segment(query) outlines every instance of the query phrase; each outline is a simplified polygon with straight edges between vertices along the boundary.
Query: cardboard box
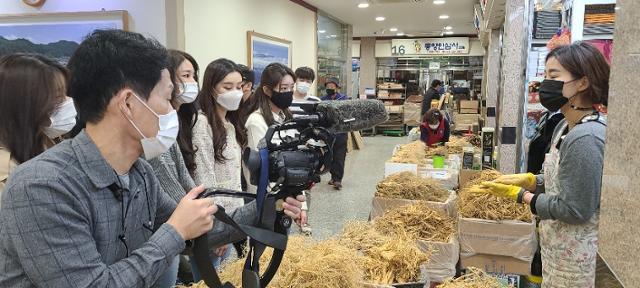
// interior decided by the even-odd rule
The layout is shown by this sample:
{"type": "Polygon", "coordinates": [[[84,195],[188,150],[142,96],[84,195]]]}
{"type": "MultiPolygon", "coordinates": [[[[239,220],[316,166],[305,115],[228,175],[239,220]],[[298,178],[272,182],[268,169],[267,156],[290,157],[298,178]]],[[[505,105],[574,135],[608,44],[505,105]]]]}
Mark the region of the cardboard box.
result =
{"type": "Polygon", "coordinates": [[[474,133],[477,133],[479,130],[479,123],[460,123],[462,124],[457,124],[455,125],[453,130],[456,131],[465,131],[465,132],[470,130],[474,133]]]}
{"type": "Polygon", "coordinates": [[[479,101],[475,100],[460,100],[459,108],[462,109],[473,109],[477,110],[479,107],[479,101]]]}
{"type": "Polygon", "coordinates": [[[403,106],[401,105],[387,105],[389,106],[385,106],[385,107],[389,113],[402,113],[403,111],[403,106]]]}
{"type": "Polygon", "coordinates": [[[425,165],[420,165],[409,163],[404,163],[386,162],[385,165],[385,177],[389,177],[388,176],[396,173],[405,172],[411,172],[417,175],[426,169],[425,165]]]}
{"type": "Polygon", "coordinates": [[[460,124],[464,123],[469,124],[475,124],[479,123],[480,115],[478,114],[463,114],[455,113],[454,116],[454,121],[456,124],[460,124]]]}
{"type": "Polygon", "coordinates": [[[527,261],[523,261],[512,257],[481,254],[480,254],[469,257],[461,257],[461,265],[463,268],[472,267],[477,267],[489,273],[504,274],[508,274],[529,275],[531,272],[531,262],[527,261]]]}
{"type": "Polygon", "coordinates": [[[404,124],[415,126],[421,125],[422,121],[421,108],[421,104],[411,103],[405,102],[403,110],[404,110],[404,124]]]}
{"type": "Polygon", "coordinates": [[[534,221],[529,223],[513,220],[499,221],[458,217],[458,232],[461,249],[461,257],[466,258],[479,254],[494,255],[512,257],[525,262],[531,262],[537,247],[536,226],[534,221]]]}
{"type": "Polygon", "coordinates": [[[372,209],[370,213],[370,219],[374,219],[382,215],[387,211],[396,208],[415,204],[419,202],[424,202],[429,207],[436,211],[438,211],[454,219],[457,217],[457,195],[455,191],[450,191],[449,198],[444,202],[423,201],[403,199],[397,199],[381,197],[374,197],[372,201],[372,209]]]}
{"type": "Polygon", "coordinates": [[[459,186],[461,189],[464,188],[467,183],[468,182],[474,177],[480,174],[482,170],[477,170],[461,169],[459,175],[459,186]]]}
{"type": "Polygon", "coordinates": [[[432,251],[432,252],[429,262],[425,264],[427,273],[432,282],[443,282],[448,279],[454,277],[456,274],[456,268],[459,258],[459,244],[457,239],[455,236],[447,243],[427,241],[418,240],[417,245],[423,252],[432,251]]]}
{"type": "Polygon", "coordinates": [[[478,114],[478,109],[466,109],[462,108],[464,109],[460,109],[459,113],[462,114],[478,114]]]}
{"type": "Polygon", "coordinates": [[[389,98],[394,99],[402,99],[403,97],[403,93],[396,92],[393,92],[389,93],[389,98]]]}

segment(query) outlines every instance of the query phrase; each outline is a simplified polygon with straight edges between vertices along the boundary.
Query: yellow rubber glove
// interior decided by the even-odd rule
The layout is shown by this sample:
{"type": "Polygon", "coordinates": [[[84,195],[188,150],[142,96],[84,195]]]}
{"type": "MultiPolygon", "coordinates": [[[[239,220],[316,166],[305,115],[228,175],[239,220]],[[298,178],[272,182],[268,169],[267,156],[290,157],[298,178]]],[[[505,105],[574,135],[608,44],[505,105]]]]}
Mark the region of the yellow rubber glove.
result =
{"type": "Polygon", "coordinates": [[[481,193],[494,195],[500,197],[508,198],[518,202],[518,196],[522,190],[522,188],[517,186],[485,181],[479,185],[475,185],[470,188],[469,192],[474,193],[481,193]]]}
{"type": "Polygon", "coordinates": [[[522,173],[520,174],[515,174],[505,175],[501,176],[494,180],[494,182],[509,185],[513,185],[521,187],[528,191],[532,191],[532,192],[536,190],[536,176],[531,173],[522,173]]]}

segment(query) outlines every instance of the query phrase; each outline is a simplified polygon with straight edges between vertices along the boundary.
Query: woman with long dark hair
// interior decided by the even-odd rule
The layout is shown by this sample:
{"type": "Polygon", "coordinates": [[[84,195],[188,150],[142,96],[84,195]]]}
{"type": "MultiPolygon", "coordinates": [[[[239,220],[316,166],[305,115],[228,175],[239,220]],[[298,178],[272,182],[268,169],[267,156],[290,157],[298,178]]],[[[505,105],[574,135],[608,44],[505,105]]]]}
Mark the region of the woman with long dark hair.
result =
{"type": "MultiPolygon", "coordinates": [[[[293,118],[292,114],[289,109],[293,101],[293,90],[296,78],[294,72],[288,67],[279,63],[271,63],[265,67],[261,75],[261,80],[259,86],[249,100],[249,105],[243,108],[244,113],[246,117],[245,125],[247,133],[247,146],[253,150],[257,150],[258,143],[265,135],[269,126],[278,123],[282,123],[293,118]]],[[[245,178],[249,184],[250,177],[247,169],[245,169],[245,178]]],[[[249,185],[249,190],[255,192],[256,186],[249,185]]]]}
{"type": "Polygon", "coordinates": [[[19,53],[5,56],[0,59],[0,194],[10,172],[14,167],[35,157],[57,143],[60,137],[68,133],[75,124],[76,111],[72,99],[67,96],[68,72],[66,68],[53,60],[40,55],[19,53]]]}
{"type": "MultiPolygon", "coordinates": [[[[175,50],[169,50],[169,72],[174,88],[172,93],[171,104],[177,111],[180,126],[177,141],[167,152],[149,161],[157,177],[164,192],[178,203],[189,191],[196,187],[195,183],[189,172],[186,162],[185,157],[193,159],[194,150],[191,139],[193,124],[197,109],[195,101],[199,91],[198,78],[198,65],[194,58],[186,52],[175,50]]],[[[180,257],[176,257],[173,263],[156,283],[155,287],[173,287],[176,283],[180,257]]],[[[192,279],[180,279],[184,281],[192,279]]]]}
{"type": "MultiPolygon", "coordinates": [[[[242,149],[246,144],[246,135],[239,119],[238,111],[243,95],[242,88],[243,80],[238,66],[233,62],[227,59],[217,59],[208,65],[204,74],[202,89],[198,97],[198,101],[200,108],[193,131],[193,144],[198,147],[194,158],[196,166],[193,175],[197,183],[201,183],[207,188],[222,188],[239,191],[241,190],[241,159],[242,149]]],[[[216,203],[230,212],[244,205],[243,199],[235,197],[215,196],[216,203]]],[[[230,244],[216,249],[214,266],[219,265],[220,260],[224,259],[229,253],[230,244]]],[[[198,278],[197,269],[194,269],[194,278],[198,278]]]]}
{"type": "Polygon", "coordinates": [[[556,127],[552,140],[550,152],[546,155],[542,175],[524,174],[505,175],[492,182],[484,182],[480,185],[472,188],[472,192],[489,193],[497,196],[510,198],[520,203],[526,203],[541,221],[539,230],[542,261],[543,287],[594,287],[598,236],[598,226],[606,127],[606,116],[597,111],[597,106],[608,104],[609,76],[609,66],[603,55],[594,47],[584,42],[577,42],[570,45],[557,48],[549,53],[546,59],[545,78],[540,87],[541,104],[551,112],[560,111],[566,117],[556,127]]]}

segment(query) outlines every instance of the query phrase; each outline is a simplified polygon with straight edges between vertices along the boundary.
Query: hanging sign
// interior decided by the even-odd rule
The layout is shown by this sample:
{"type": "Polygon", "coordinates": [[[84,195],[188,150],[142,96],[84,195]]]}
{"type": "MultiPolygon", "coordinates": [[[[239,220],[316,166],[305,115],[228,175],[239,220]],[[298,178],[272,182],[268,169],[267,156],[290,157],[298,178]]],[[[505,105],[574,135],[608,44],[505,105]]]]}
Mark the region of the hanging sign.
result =
{"type": "Polygon", "coordinates": [[[469,37],[451,37],[449,38],[433,38],[411,39],[392,39],[391,44],[391,51],[392,55],[402,56],[409,55],[427,55],[450,54],[469,54],[469,37]]]}
{"type": "Polygon", "coordinates": [[[429,62],[429,70],[439,70],[440,68],[440,62],[429,62]]]}

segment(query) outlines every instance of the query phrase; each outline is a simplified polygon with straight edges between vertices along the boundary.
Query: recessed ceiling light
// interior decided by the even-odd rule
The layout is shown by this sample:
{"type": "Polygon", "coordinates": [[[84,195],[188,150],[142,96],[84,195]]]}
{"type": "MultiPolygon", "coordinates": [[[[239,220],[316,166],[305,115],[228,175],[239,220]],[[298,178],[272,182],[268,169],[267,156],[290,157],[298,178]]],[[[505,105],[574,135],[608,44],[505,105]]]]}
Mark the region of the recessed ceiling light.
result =
{"type": "Polygon", "coordinates": [[[403,36],[406,35],[402,32],[400,32],[395,35],[399,36],[403,36]]]}
{"type": "Polygon", "coordinates": [[[379,21],[384,21],[386,18],[382,16],[379,16],[375,18],[375,20],[381,22],[379,21]]]}
{"type": "Polygon", "coordinates": [[[444,29],[447,30],[452,30],[452,26],[445,26],[444,29]]]}
{"type": "Polygon", "coordinates": [[[449,35],[451,35],[455,33],[452,31],[445,31],[444,34],[449,35]]]}
{"type": "Polygon", "coordinates": [[[320,30],[317,32],[322,34],[326,32],[325,30],[320,30]]]}
{"type": "Polygon", "coordinates": [[[434,0],[433,3],[433,4],[437,5],[441,5],[446,3],[445,2],[444,0],[434,0]]]}
{"type": "Polygon", "coordinates": [[[369,3],[363,2],[365,3],[361,3],[356,6],[359,8],[367,8],[369,7],[369,3]]]}
{"type": "Polygon", "coordinates": [[[398,31],[398,29],[394,27],[393,27],[389,29],[389,31],[394,32],[398,31]]]}
{"type": "Polygon", "coordinates": [[[440,14],[439,19],[449,19],[449,16],[447,15],[441,15],[440,14]]]}

